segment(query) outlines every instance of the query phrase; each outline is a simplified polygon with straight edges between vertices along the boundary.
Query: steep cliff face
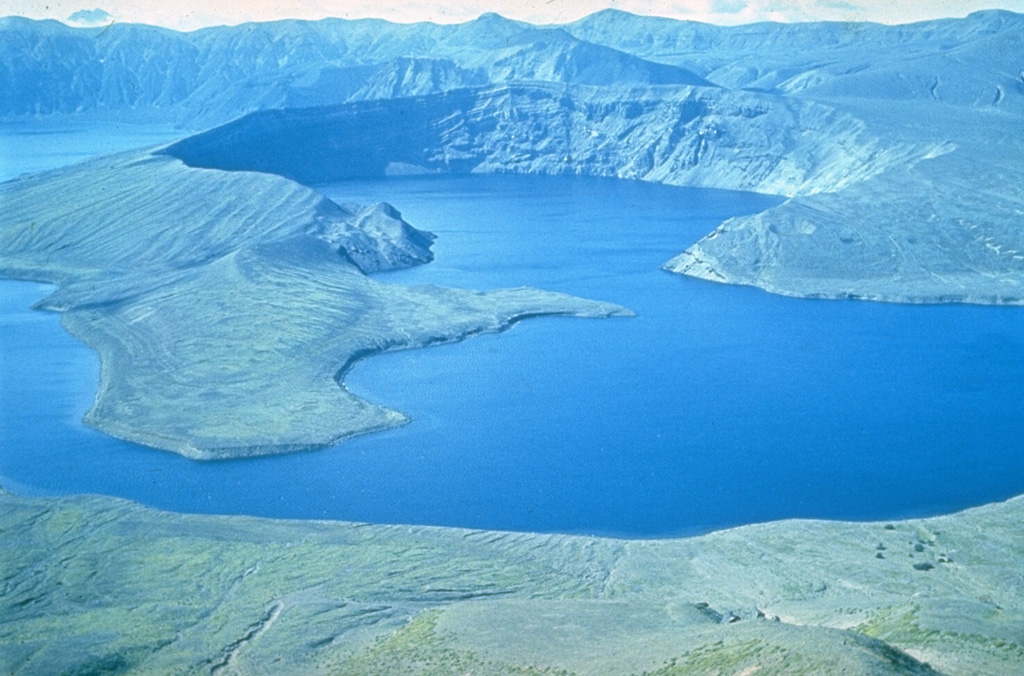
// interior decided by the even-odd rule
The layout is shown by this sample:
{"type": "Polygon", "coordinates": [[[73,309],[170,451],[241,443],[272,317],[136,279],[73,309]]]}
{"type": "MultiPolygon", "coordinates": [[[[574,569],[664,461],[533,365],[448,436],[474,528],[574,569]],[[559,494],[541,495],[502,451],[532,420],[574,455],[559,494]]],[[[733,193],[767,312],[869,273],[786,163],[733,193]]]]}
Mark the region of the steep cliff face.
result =
{"type": "Polygon", "coordinates": [[[894,165],[915,162],[929,154],[943,153],[942,144],[901,143],[881,144],[859,119],[822,105],[759,94],[701,87],[629,89],[627,95],[593,87],[541,85],[516,85],[402,100],[360,103],[315,109],[258,113],[171,145],[166,152],[193,166],[276,173],[310,184],[403,171],[569,173],[654,181],[670,184],[739,189],[785,195],[833,191],[877,174],[894,165]]]}

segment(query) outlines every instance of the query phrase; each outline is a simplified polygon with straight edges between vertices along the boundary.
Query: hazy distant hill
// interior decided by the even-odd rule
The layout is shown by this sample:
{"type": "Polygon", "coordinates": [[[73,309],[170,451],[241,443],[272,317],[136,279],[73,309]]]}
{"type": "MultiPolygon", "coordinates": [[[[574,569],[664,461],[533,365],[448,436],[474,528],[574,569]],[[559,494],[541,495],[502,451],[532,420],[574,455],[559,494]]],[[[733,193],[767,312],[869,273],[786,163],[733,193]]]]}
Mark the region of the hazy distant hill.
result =
{"type": "Polygon", "coordinates": [[[979,11],[964,19],[947,19],[895,26],[865,23],[760,24],[726,27],[632,15],[609,9],[564,27],[580,39],[609,46],[655,62],[684,65],[721,86],[817,96],[844,96],[882,98],[928,98],[959,105],[990,106],[1019,113],[1024,90],[1024,16],[1006,11],[979,11]]]}
{"type": "Polygon", "coordinates": [[[686,68],[653,63],[608,47],[584,42],[559,29],[540,29],[489,14],[473,22],[453,26],[393,24],[377,20],[300,22],[292,21],[213,28],[187,33],[140,25],[113,25],[105,29],[69,27],[54,21],[39,22],[11,17],[0,19],[0,116],[67,115],[127,115],[142,119],[179,120],[195,126],[217,123],[254,110],[428,94],[484,84],[535,81],[606,85],[661,84],[708,84],[686,68]]]}
{"type": "Polygon", "coordinates": [[[606,11],[560,28],[540,28],[490,15],[460,25],[394,24],[377,20],[289,21],[203,29],[189,34],[140,25],[115,25],[105,28],[72,28],[51,20],[40,22],[11,17],[0,20],[0,116],[71,114],[126,115],[149,119],[184,120],[198,126],[220,122],[254,110],[340,103],[349,101],[437,93],[470,86],[537,81],[608,86],[709,84],[818,97],[932,98],[957,105],[991,106],[1014,112],[1024,111],[1024,50],[1020,49],[1024,18],[1008,12],[981,12],[963,20],[942,20],[897,27],[868,24],[759,24],[729,28],[606,11]]]}

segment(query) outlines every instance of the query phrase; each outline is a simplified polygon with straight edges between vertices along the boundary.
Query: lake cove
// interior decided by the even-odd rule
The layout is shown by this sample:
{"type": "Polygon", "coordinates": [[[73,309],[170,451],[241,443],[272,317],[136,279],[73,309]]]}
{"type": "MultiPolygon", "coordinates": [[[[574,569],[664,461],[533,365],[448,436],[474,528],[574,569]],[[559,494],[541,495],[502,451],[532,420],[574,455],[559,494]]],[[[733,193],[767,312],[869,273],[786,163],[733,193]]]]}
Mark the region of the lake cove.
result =
{"type": "Polygon", "coordinates": [[[506,332],[446,346],[386,354],[360,362],[345,379],[353,393],[412,416],[410,425],[317,452],[204,464],[112,439],[79,424],[96,384],[96,357],[60,329],[57,316],[26,310],[46,288],[4,281],[4,389],[20,395],[4,399],[1,482],[31,494],[104,493],[180,511],[659,537],[789,517],[871,519],[940,513],[1008,497],[1024,488],[1022,313],[1013,307],[915,306],[792,299],[669,275],[658,268],[686,240],[694,241],[731,216],[761,211],[778,200],[756,195],[587,178],[501,176],[427,177],[323,185],[319,188],[339,202],[390,201],[412,225],[438,233],[434,263],[377,276],[380,280],[482,289],[527,285],[625,305],[639,316],[604,320],[532,319],[506,332]]]}

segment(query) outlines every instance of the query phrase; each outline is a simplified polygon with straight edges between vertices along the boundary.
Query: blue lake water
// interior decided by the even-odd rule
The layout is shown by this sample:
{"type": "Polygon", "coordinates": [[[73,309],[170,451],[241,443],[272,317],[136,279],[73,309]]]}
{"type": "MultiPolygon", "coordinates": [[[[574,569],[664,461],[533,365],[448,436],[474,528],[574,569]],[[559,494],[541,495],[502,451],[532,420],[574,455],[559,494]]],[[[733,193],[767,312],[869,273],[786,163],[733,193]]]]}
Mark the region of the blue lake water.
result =
{"type": "Polygon", "coordinates": [[[98,155],[157,144],[185,136],[186,132],[171,125],[150,125],[74,122],[9,121],[0,123],[0,181],[5,181],[26,173],[42,171],[60,167],[98,155]]]}
{"type": "Polygon", "coordinates": [[[582,178],[471,176],[360,181],[321,189],[343,201],[389,200],[415,225],[438,233],[435,262],[415,269],[378,275],[379,280],[482,288],[531,285],[624,304],[639,314],[631,319],[542,318],[522,322],[508,332],[451,345],[378,356],[358,364],[346,380],[353,392],[411,415],[411,425],[321,451],[241,461],[201,463],[111,439],[78,423],[91,400],[99,369],[93,354],[60,329],[57,316],[26,309],[47,290],[36,284],[0,282],[0,484],[30,494],[104,493],[174,510],[659,537],[789,517],[884,519],[949,511],[1024,493],[1024,312],[1010,307],[916,306],[801,300],[683,278],[660,271],[659,265],[727,217],[762,210],[776,201],[762,196],[582,178]]]}

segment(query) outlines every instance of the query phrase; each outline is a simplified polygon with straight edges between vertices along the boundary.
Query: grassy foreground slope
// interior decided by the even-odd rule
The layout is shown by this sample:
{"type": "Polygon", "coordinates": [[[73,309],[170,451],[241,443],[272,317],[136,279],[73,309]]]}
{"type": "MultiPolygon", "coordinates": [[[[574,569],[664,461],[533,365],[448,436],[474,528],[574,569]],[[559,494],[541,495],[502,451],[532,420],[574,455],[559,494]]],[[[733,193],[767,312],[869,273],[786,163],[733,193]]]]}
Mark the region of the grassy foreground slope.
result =
{"type": "Polygon", "coordinates": [[[1024,500],[1018,499],[944,517],[885,523],[791,521],[744,527],[689,539],[633,541],[566,536],[172,514],[111,498],[83,496],[38,500],[5,493],[0,494],[0,527],[6,538],[0,556],[4,593],[0,598],[0,670],[6,674],[107,673],[136,674],[726,674],[1017,675],[1024,665],[1020,520],[1024,514],[1024,500]]]}

